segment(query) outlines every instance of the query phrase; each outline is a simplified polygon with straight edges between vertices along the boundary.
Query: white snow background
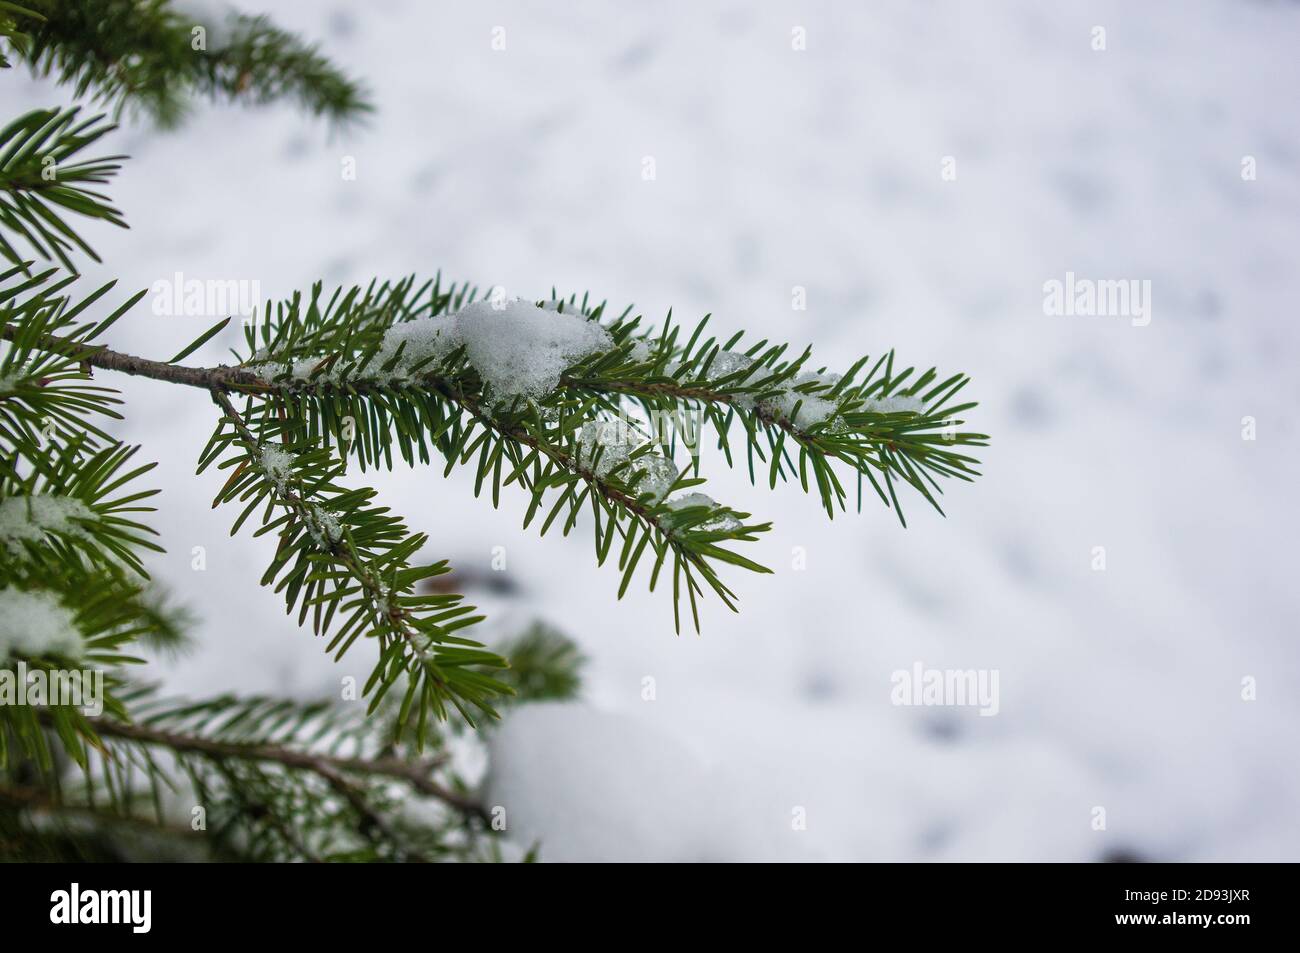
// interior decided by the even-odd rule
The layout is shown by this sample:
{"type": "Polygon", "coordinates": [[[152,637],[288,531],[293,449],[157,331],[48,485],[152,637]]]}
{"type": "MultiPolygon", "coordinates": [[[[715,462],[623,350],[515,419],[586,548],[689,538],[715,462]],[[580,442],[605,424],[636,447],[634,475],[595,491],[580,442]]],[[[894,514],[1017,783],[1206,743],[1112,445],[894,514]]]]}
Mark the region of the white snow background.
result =
{"type": "MultiPolygon", "coordinates": [[[[748,553],[778,570],[773,578],[730,572],[742,612],[708,604],[703,635],[673,635],[669,597],[637,586],[618,604],[618,573],[595,568],[590,539],[520,532],[524,494],[474,502],[471,475],[423,468],[376,477],[384,498],[433,539],[427,556],[485,572],[500,545],[523,602],[476,598],[503,633],[535,615],[558,623],[589,655],[583,705],[524,708],[499,730],[486,797],[505,806],[514,838],[550,859],[1093,860],[1123,852],[1153,859],[1300,859],[1295,555],[1300,211],[1300,3],[1235,1],[1153,2],[527,4],[280,1],[240,5],[303,32],[367,82],[380,109],[366,128],[332,134],[286,105],[254,109],[200,104],[175,134],[129,123],[105,148],[133,156],[109,191],[133,228],[84,230],[106,261],[85,279],[120,278],[119,297],[169,277],[260,280],[263,295],[435,270],[528,297],[584,290],[652,317],[713,315],[714,331],[814,344],[815,362],[839,368],[893,346],[902,361],[972,374],[973,428],[993,435],[981,480],[949,490],[944,520],[913,498],[906,531],[875,501],[832,522],[797,487],[755,488],[706,449],[709,495],[776,523],[748,553]],[[927,667],[998,669],[1001,712],[891,706],[890,674],[920,661],[927,667]],[[1152,322],[1044,315],[1042,284],[1065,275],[1152,281],[1152,322]],[[791,309],[792,287],[807,288],[807,311],[791,309]],[[1242,157],[1256,157],[1258,179],[1242,180],[1242,157]],[[1257,419],[1258,440],[1241,439],[1244,416],[1257,419]],[[1244,677],[1257,679],[1258,700],[1241,700],[1244,677]],[[1106,547],[1107,570],[1092,570],[1093,546],[1106,547]],[[943,156],[956,158],[956,181],[940,177],[943,156]],[[793,546],[807,550],[806,571],[791,569],[793,546]],[[807,50],[792,50],[793,28],[806,29],[807,50]],[[1091,48],[1095,25],[1106,28],[1106,50],[1091,48]]],[[[201,616],[199,651],[169,666],[168,687],[185,693],[280,691],[315,698],[369,668],[361,650],[337,667],[258,582],[274,542],[227,535],[236,511],[209,509],[222,477],[192,473],[215,416],[204,394],[102,373],[127,395],[128,420],[115,431],[156,460],[165,555],[150,567],[201,616]],[[192,547],[206,547],[207,571],[191,571],[192,547]]],[[[214,319],[153,316],[147,299],[112,332],[115,347],[165,360],[214,319]]],[[[15,71],[0,82],[3,112],[67,102],[69,93],[15,71]]],[[[216,364],[240,338],[234,327],[188,361],[216,364]]]]}

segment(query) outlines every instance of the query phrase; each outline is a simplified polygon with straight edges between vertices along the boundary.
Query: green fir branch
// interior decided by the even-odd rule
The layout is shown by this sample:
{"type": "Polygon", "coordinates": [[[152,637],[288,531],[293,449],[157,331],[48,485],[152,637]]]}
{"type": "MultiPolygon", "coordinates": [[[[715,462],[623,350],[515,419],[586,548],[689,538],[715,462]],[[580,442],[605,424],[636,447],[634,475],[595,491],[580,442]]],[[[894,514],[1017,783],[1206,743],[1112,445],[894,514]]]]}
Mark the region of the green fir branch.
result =
{"type": "Polygon", "coordinates": [[[0,255],[13,264],[25,264],[13,242],[22,241],[44,259],[55,259],[71,272],[77,270],[68,252],[79,251],[98,263],[99,257],[68,223],[65,216],[69,213],[127,228],[120,212],[110,204],[107,196],[86,186],[105,184],[120,168],[121,155],[71,161],[105,134],[115,129],[102,115],[78,122],[78,108],[29,111],[0,130],[0,255]]]}
{"type": "Polygon", "coordinates": [[[340,123],[359,119],[371,110],[367,92],[309,44],[260,17],[231,12],[218,22],[207,22],[177,10],[166,0],[23,0],[41,19],[23,21],[24,38],[9,37],[10,57],[24,61],[34,73],[73,87],[76,98],[106,104],[118,116],[131,107],[144,113],[166,128],[180,123],[193,96],[259,104],[290,98],[312,114],[340,123]]]}

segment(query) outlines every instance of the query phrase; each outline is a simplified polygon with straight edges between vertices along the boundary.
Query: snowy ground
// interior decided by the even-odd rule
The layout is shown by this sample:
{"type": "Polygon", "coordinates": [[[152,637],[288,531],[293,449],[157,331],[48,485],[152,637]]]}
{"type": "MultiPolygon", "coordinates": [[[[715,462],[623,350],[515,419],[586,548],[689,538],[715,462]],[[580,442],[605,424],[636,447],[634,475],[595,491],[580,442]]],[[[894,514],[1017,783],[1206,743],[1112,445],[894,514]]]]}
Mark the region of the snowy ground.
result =
{"type": "MultiPolygon", "coordinates": [[[[732,574],[743,612],[706,611],[703,636],[673,636],[668,600],[634,592],[617,604],[617,574],[598,570],[581,532],[565,541],[520,532],[521,500],[475,505],[467,477],[403,471],[381,480],[386,498],[432,536],[435,556],[487,571],[493,546],[503,546],[525,603],[486,604],[504,629],[534,614],[562,623],[590,656],[585,706],[526,710],[501,730],[488,797],[506,806],[515,833],[551,859],[1093,859],[1121,851],[1159,859],[1300,859],[1295,563],[1300,271],[1300,137],[1293,100],[1300,85],[1300,5],[1276,2],[743,4],[364,4],[279,0],[266,11],[317,38],[368,80],[382,109],[367,129],[332,136],[288,109],[201,108],[178,134],[129,127],[115,145],[134,157],[112,191],[133,230],[88,233],[126,290],[172,276],[260,280],[263,294],[435,269],[528,296],[582,289],[655,316],[715,314],[716,327],[806,343],[831,367],[894,346],[902,359],[972,374],[978,428],[994,436],[982,481],[950,492],[945,521],[913,505],[907,531],[879,506],[828,523],[812,498],[753,487],[706,455],[713,496],[777,522],[756,556],[779,571],[763,579],[732,574]],[[1000,711],[892,706],[890,673],[915,665],[999,671],[1000,711]],[[1043,283],[1066,275],[1152,281],[1152,321],[1044,315],[1043,283]],[[792,287],[807,288],[807,311],[791,310],[792,287]],[[793,547],[804,547],[807,570],[791,569],[793,547]],[[1257,440],[1241,439],[1245,416],[1256,419],[1257,440]],[[1245,677],[1256,679],[1257,700],[1241,700],[1245,677]]],[[[202,651],[172,666],[174,689],[327,692],[365,663],[334,667],[257,584],[271,544],[227,535],[234,513],[209,509],[220,478],[192,476],[213,412],[203,396],[119,379],[132,416],[119,433],[162,461],[164,556],[154,567],[202,615],[202,651]],[[192,571],[192,547],[206,547],[207,571],[192,571]]],[[[165,359],[211,320],[155,317],[144,306],[115,329],[117,346],[165,359]]],[[[51,87],[10,76],[0,86],[3,110],[62,101],[51,87]]],[[[215,341],[192,359],[222,360],[215,341]]]]}

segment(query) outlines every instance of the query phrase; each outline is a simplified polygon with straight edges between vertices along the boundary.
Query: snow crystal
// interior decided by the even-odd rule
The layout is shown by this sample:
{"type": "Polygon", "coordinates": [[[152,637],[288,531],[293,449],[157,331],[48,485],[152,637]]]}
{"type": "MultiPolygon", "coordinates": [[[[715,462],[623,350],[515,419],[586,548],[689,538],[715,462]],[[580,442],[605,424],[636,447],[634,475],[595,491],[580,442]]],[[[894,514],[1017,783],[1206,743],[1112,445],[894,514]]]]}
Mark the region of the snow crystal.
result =
{"type": "MultiPolygon", "coordinates": [[[[840,404],[839,398],[831,399],[826,396],[841,379],[841,375],[828,372],[803,372],[783,384],[780,393],[761,402],[759,408],[796,426],[805,428],[831,420],[840,404]],[[796,387],[816,383],[824,386],[811,394],[798,392],[796,387]]],[[[925,403],[918,397],[906,396],[867,399],[861,406],[862,411],[885,414],[902,412],[925,413],[925,403]]],[[[843,422],[837,419],[831,425],[843,422]]]]}
{"type": "Polygon", "coordinates": [[[633,433],[627,421],[617,418],[605,420],[598,420],[585,422],[576,437],[577,445],[577,461],[579,465],[590,470],[599,478],[603,478],[627,460],[633,447],[633,433]]]}
{"type": "Polygon", "coordinates": [[[312,357],[295,362],[290,369],[290,374],[294,379],[303,381],[310,380],[315,369],[320,365],[322,358],[316,357],[312,357]]]}
{"type": "MultiPolygon", "coordinates": [[[[295,361],[279,363],[275,362],[249,363],[245,368],[268,382],[287,374],[292,380],[305,382],[313,379],[313,372],[323,360],[319,355],[295,361]]],[[[336,372],[332,369],[320,375],[326,379],[335,378],[336,372]]],[[[257,359],[259,355],[254,355],[253,359],[257,359]]]]}
{"type": "Polygon", "coordinates": [[[315,514],[321,526],[331,541],[337,541],[342,535],[342,529],[337,516],[333,513],[316,508],[315,514]]]}
{"type": "Polygon", "coordinates": [[[307,528],[313,539],[320,547],[328,549],[331,543],[336,543],[342,536],[342,528],[337,515],[312,504],[310,508],[310,517],[306,522],[307,528]]]}
{"type": "MultiPolygon", "coordinates": [[[[751,383],[755,378],[752,372],[757,366],[755,360],[742,353],[723,350],[715,355],[708,371],[710,378],[716,380],[744,371],[750,371],[728,385],[729,386],[751,383]]],[[[741,394],[731,398],[732,404],[749,412],[756,408],[753,396],[741,394]]],[[[761,379],[765,375],[760,374],[757,379],[761,379]]]]}
{"type": "MultiPolygon", "coordinates": [[[[691,492],[673,498],[667,501],[665,505],[674,511],[692,507],[706,507],[712,510],[718,509],[720,504],[705,494],[698,492],[691,492]]],[[[707,531],[721,531],[728,532],[739,528],[742,524],[736,517],[728,513],[719,513],[692,528],[707,531]]]]}
{"type": "Polygon", "coordinates": [[[653,361],[656,355],[656,348],[650,343],[642,339],[635,339],[632,343],[629,353],[629,357],[634,361],[638,363],[647,363],[653,361]]]}
{"type": "Polygon", "coordinates": [[[401,349],[401,357],[389,373],[397,381],[409,380],[412,374],[427,369],[431,363],[444,359],[461,345],[457,333],[457,324],[455,315],[440,315],[392,325],[385,333],[378,353],[366,368],[366,374],[379,374],[401,349]]]}
{"type": "MultiPolygon", "coordinates": [[[[715,355],[709,367],[709,376],[713,379],[720,379],[754,367],[756,363],[754,359],[742,353],[723,350],[715,355]]],[[[750,375],[746,375],[739,380],[743,382],[750,375]]]]}
{"type": "Polygon", "coordinates": [[[707,495],[699,492],[690,492],[673,498],[667,501],[666,506],[672,509],[677,510],[694,506],[704,506],[712,509],[717,507],[717,502],[707,495]]]}
{"type": "Polygon", "coordinates": [[[294,459],[294,455],[284,449],[281,445],[268,444],[262,447],[260,456],[261,466],[270,478],[279,485],[282,485],[289,476],[294,459]]]}
{"type": "Polygon", "coordinates": [[[828,399],[822,396],[840,380],[840,375],[831,373],[803,372],[784,384],[781,393],[765,400],[759,405],[760,409],[779,417],[798,427],[806,427],[824,422],[832,416],[839,405],[839,399],[828,399]],[[810,383],[819,383],[827,386],[816,394],[796,392],[793,388],[810,383]]]}
{"type": "Polygon", "coordinates": [[[633,471],[645,471],[635,482],[632,488],[638,496],[649,494],[652,502],[658,502],[664,497],[679,474],[678,467],[668,458],[659,454],[649,453],[635,459],[628,468],[633,471]]]}
{"type": "Polygon", "coordinates": [[[903,412],[924,413],[926,409],[923,401],[919,397],[909,396],[894,396],[870,399],[864,402],[861,410],[885,414],[903,412]]]}
{"type": "Polygon", "coordinates": [[[0,548],[26,540],[35,542],[43,539],[48,532],[87,538],[88,534],[75,520],[79,519],[94,520],[98,517],[84,502],[72,497],[45,494],[27,496],[15,496],[0,500],[0,548]]]}
{"type": "Polygon", "coordinates": [[[679,474],[677,466],[665,456],[654,453],[645,453],[629,461],[631,453],[640,442],[639,435],[626,420],[618,418],[585,422],[577,436],[577,463],[602,479],[623,464],[628,463],[617,476],[638,496],[649,494],[653,503],[661,500],[679,474]]]}
{"type": "Polygon", "coordinates": [[[84,645],[73,613],[62,605],[54,595],[44,592],[25,592],[13,589],[0,590],[0,658],[13,654],[36,656],[55,654],[75,658],[82,654],[84,645]]]}

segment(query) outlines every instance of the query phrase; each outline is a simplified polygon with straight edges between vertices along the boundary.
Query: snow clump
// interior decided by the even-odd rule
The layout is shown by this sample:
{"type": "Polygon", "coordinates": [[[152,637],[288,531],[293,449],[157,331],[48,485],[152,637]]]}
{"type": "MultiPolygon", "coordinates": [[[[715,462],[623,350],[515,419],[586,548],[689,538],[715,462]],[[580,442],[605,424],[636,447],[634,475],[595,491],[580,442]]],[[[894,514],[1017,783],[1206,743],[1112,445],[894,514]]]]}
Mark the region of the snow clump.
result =
{"type": "Polygon", "coordinates": [[[807,427],[825,422],[833,416],[839,404],[839,399],[827,399],[824,395],[841,379],[840,375],[832,373],[802,372],[784,384],[781,393],[760,402],[759,408],[798,427],[807,427]],[[819,383],[826,386],[816,393],[799,393],[794,388],[810,383],[819,383]]]}
{"type": "Polygon", "coordinates": [[[627,464],[619,475],[624,481],[633,480],[628,487],[638,496],[649,494],[653,503],[661,500],[678,477],[679,469],[668,457],[653,453],[646,453],[629,462],[631,453],[639,442],[637,434],[625,419],[614,419],[585,422],[577,436],[577,463],[602,480],[622,464],[627,464]]]}
{"type": "Polygon", "coordinates": [[[86,504],[76,498],[45,494],[27,496],[15,496],[0,500],[0,550],[23,541],[40,542],[49,532],[88,539],[88,535],[75,519],[94,520],[98,517],[86,504]]]}
{"type": "Polygon", "coordinates": [[[282,445],[266,444],[261,448],[260,459],[262,469],[282,491],[289,475],[294,458],[293,454],[284,449],[282,445]]]}
{"type": "Polygon", "coordinates": [[[492,393],[499,399],[511,398],[540,399],[555,389],[564,370],[586,357],[610,349],[614,343],[607,330],[577,311],[564,313],[520,299],[504,301],[485,300],[473,303],[452,315],[429,317],[395,325],[386,332],[379,351],[369,368],[382,368],[397,352],[399,345],[406,344],[391,374],[399,381],[409,380],[414,369],[430,359],[441,360],[463,345],[469,362],[492,393]]]}
{"type": "Polygon", "coordinates": [[[54,654],[75,658],[79,657],[85,648],[73,613],[62,605],[54,595],[46,592],[25,592],[14,589],[0,590],[0,659],[15,654],[38,656],[54,654]]]}

